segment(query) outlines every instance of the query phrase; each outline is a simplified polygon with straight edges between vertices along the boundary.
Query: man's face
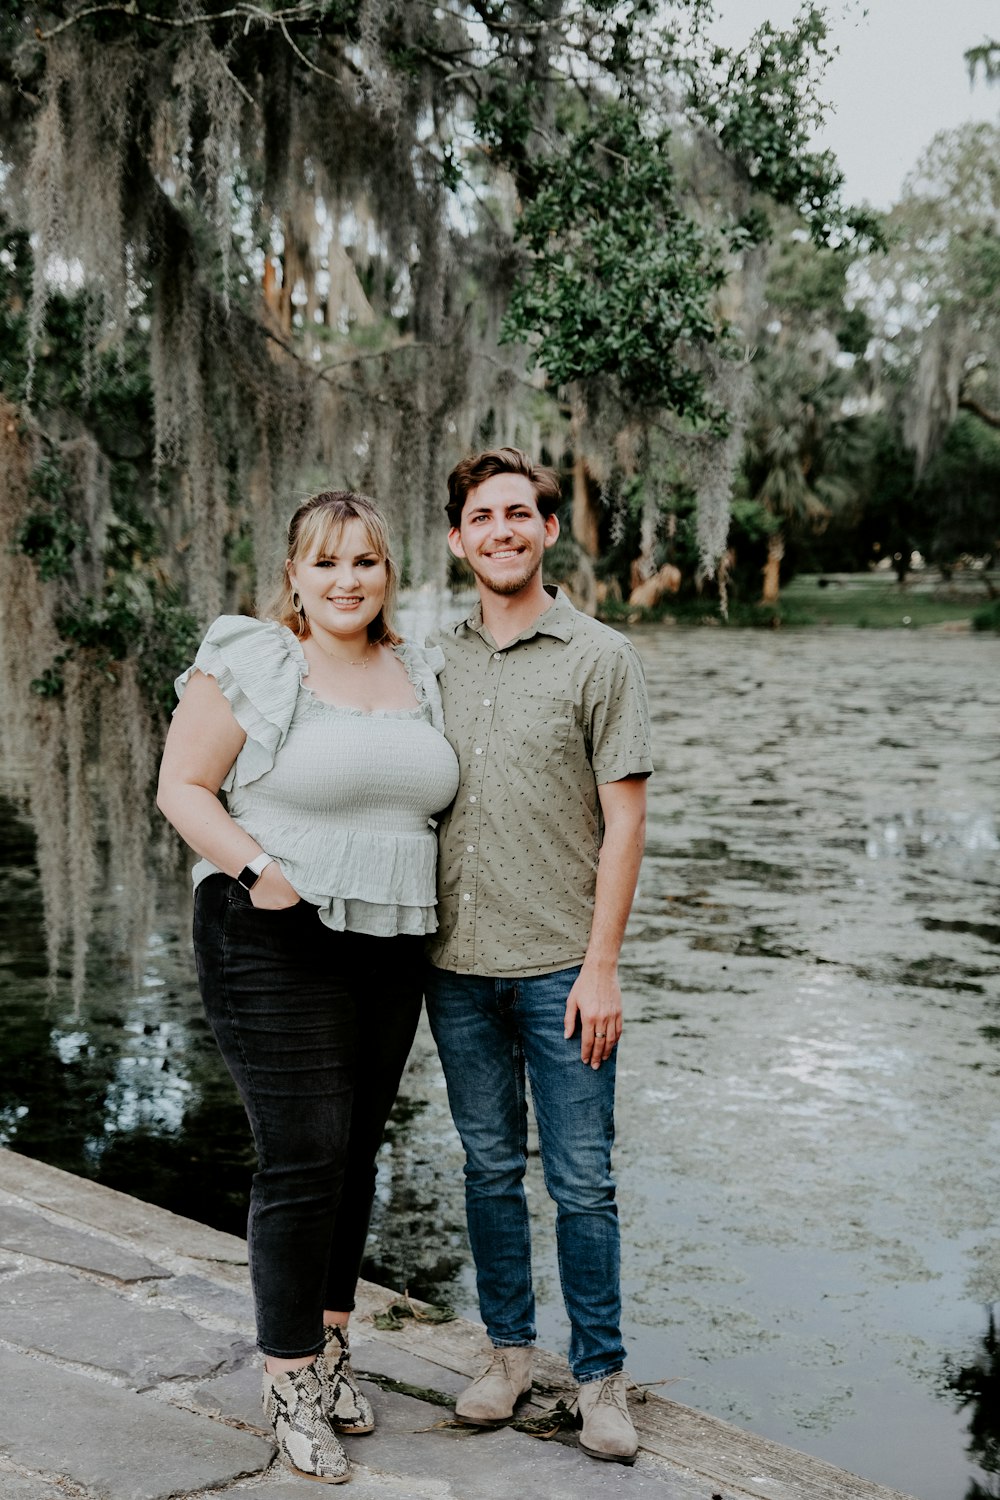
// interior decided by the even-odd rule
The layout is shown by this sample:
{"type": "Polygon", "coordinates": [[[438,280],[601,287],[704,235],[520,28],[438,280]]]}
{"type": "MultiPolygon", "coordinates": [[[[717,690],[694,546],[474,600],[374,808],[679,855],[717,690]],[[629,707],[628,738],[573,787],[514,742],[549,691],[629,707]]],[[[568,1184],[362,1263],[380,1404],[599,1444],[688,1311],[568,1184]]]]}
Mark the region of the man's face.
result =
{"type": "Polygon", "coordinates": [[[493,593],[507,596],[517,594],[532,582],[539,570],[545,550],[554,544],[560,534],[556,516],[543,517],[539,511],[533,485],[524,475],[513,473],[502,473],[490,477],[468,494],[462,511],[460,526],[449,531],[449,546],[454,555],[467,561],[481,586],[493,593]]]}

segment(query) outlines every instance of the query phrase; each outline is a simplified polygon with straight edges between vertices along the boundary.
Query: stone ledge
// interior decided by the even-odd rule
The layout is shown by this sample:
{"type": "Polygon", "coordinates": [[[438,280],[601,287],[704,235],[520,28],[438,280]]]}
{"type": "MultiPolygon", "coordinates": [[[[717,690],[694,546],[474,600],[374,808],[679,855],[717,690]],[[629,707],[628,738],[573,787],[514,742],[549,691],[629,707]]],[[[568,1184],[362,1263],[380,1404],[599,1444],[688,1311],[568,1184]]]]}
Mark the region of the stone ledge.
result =
{"type": "MultiPolygon", "coordinates": [[[[655,1394],[632,1406],[642,1451],[635,1470],[592,1463],[575,1447],[540,1442],[509,1430],[470,1439],[435,1427],[442,1409],[401,1394],[380,1394],[387,1421],[372,1438],[350,1439],[355,1500],[371,1495],[501,1500],[533,1500],[533,1496],[659,1495],[664,1500],[818,1500],[912,1500],[906,1496],[655,1394]],[[418,1453],[413,1434],[424,1433],[418,1453]],[[529,1473],[542,1487],[530,1488],[529,1473]]],[[[263,1485],[257,1493],[283,1495],[301,1482],[266,1468],[270,1449],[259,1436],[226,1425],[225,1416],[249,1423],[251,1392],[240,1373],[201,1383],[194,1401],[206,1403],[199,1413],[169,1402],[170,1386],[161,1384],[155,1397],[138,1395],[38,1359],[0,1351],[5,1390],[29,1373],[35,1383],[47,1379],[42,1421],[30,1401],[13,1426],[26,1423],[25,1431],[0,1431],[0,1444],[20,1466],[40,1472],[38,1496],[52,1473],[74,1480],[96,1495],[126,1495],[104,1471],[109,1463],[130,1464],[139,1411],[164,1415],[151,1429],[172,1490],[137,1472],[128,1500],[152,1500],[236,1482],[237,1466],[252,1454],[263,1485]],[[67,1440],[72,1424],[62,1423],[54,1434],[45,1426],[59,1382],[72,1385],[78,1455],[67,1440]],[[99,1458],[99,1433],[116,1453],[99,1458]],[[216,1462],[218,1478],[194,1480],[216,1462]]],[[[198,1294],[191,1277],[247,1293],[246,1248],[243,1241],[0,1148],[0,1194],[123,1245],[135,1246],[168,1269],[163,1302],[170,1301],[170,1278],[175,1276],[196,1321],[199,1310],[217,1318],[226,1300],[198,1294]]],[[[396,1293],[363,1281],[354,1322],[353,1351],[358,1368],[399,1365],[400,1355],[415,1361],[413,1385],[454,1393],[457,1381],[476,1372],[487,1346],[483,1327],[463,1319],[444,1324],[407,1320],[393,1333],[375,1329],[373,1318],[395,1301],[396,1293]]],[[[534,1411],[542,1411],[573,1385],[566,1362],[541,1349],[536,1356],[534,1411]]],[[[8,1293],[19,1283],[31,1287],[31,1271],[4,1281],[8,1293]]],[[[72,1278],[71,1270],[53,1268],[35,1276],[72,1278]]],[[[36,1492],[26,1480],[21,1489],[33,1500],[36,1492]]],[[[2,1426],[14,1420],[10,1402],[2,1426]]],[[[160,1317],[179,1317],[165,1306],[160,1317]]]]}

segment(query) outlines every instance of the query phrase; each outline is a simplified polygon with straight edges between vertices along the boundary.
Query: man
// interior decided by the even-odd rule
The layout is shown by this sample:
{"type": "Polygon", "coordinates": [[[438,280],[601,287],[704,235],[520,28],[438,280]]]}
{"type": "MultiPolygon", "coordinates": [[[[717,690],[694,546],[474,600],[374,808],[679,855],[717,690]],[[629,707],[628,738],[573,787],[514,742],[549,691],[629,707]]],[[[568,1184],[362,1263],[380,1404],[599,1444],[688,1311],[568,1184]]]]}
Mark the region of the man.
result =
{"type": "Polygon", "coordinates": [[[531,1348],[536,1338],[528,1216],[523,1184],[527,1156],[525,1074],[530,1085],[546,1187],[557,1205],[557,1236],[562,1293],[571,1325],[570,1364],[577,1382],[582,1448],[595,1458],[633,1464],[638,1445],[627,1407],[621,1332],[619,1228],[611,1166],[615,1056],[623,1021],[617,962],[642,856],[645,822],[645,779],[652,769],[647,706],[639,657],[624,636],[578,612],[563,594],[542,584],[541,561],[558,536],[559,481],[518,449],[504,448],[467,458],[449,475],[449,547],[475,574],[480,603],[470,616],[441,633],[446,731],[460,759],[460,789],[440,828],[438,932],[432,942],[427,1008],[444,1069],[452,1112],[466,1152],[466,1201],[482,1316],[494,1349],[490,1364],[456,1401],[458,1419],[482,1427],[502,1425],[531,1385],[531,1348]]]}

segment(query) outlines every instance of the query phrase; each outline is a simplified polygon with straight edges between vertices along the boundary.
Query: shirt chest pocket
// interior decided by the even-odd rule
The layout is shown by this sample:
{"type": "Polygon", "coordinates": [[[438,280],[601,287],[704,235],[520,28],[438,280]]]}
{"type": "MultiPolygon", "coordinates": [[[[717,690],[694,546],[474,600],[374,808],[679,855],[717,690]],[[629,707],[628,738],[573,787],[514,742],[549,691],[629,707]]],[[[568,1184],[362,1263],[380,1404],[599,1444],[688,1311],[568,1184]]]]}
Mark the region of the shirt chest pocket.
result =
{"type": "Polygon", "coordinates": [[[499,705],[493,728],[494,742],[491,746],[505,764],[522,769],[559,763],[565,756],[575,719],[573,700],[523,694],[503,705],[499,705]]]}

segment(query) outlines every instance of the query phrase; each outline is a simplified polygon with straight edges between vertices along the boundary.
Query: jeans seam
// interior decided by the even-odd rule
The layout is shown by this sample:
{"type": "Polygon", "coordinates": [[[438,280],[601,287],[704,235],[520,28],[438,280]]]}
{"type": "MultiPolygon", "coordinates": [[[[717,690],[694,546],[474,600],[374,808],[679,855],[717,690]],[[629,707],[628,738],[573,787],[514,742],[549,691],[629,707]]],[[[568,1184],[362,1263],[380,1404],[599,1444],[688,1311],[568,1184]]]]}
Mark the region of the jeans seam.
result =
{"type": "MultiPolygon", "coordinates": [[[[256,1115],[260,1124],[262,1140],[264,1136],[263,1115],[251,1065],[245,1050],[242,1033],[238,1024],[236,1011],[232,1003],[228,980],[229,968],[228,960],[229,948],[229,937],[224,918],[220,923],[220,937],[222,991],[227,1013],[231,1024],[248,1083],[248,1087],[254,1101],[256,1115]]],[[[261,1151],[259,1165],[261,1169],[266,1169],[267,1164],[261,1151]]],[[[230,904],[227,892],[226,899],[226,907],[230,904]]]]}

